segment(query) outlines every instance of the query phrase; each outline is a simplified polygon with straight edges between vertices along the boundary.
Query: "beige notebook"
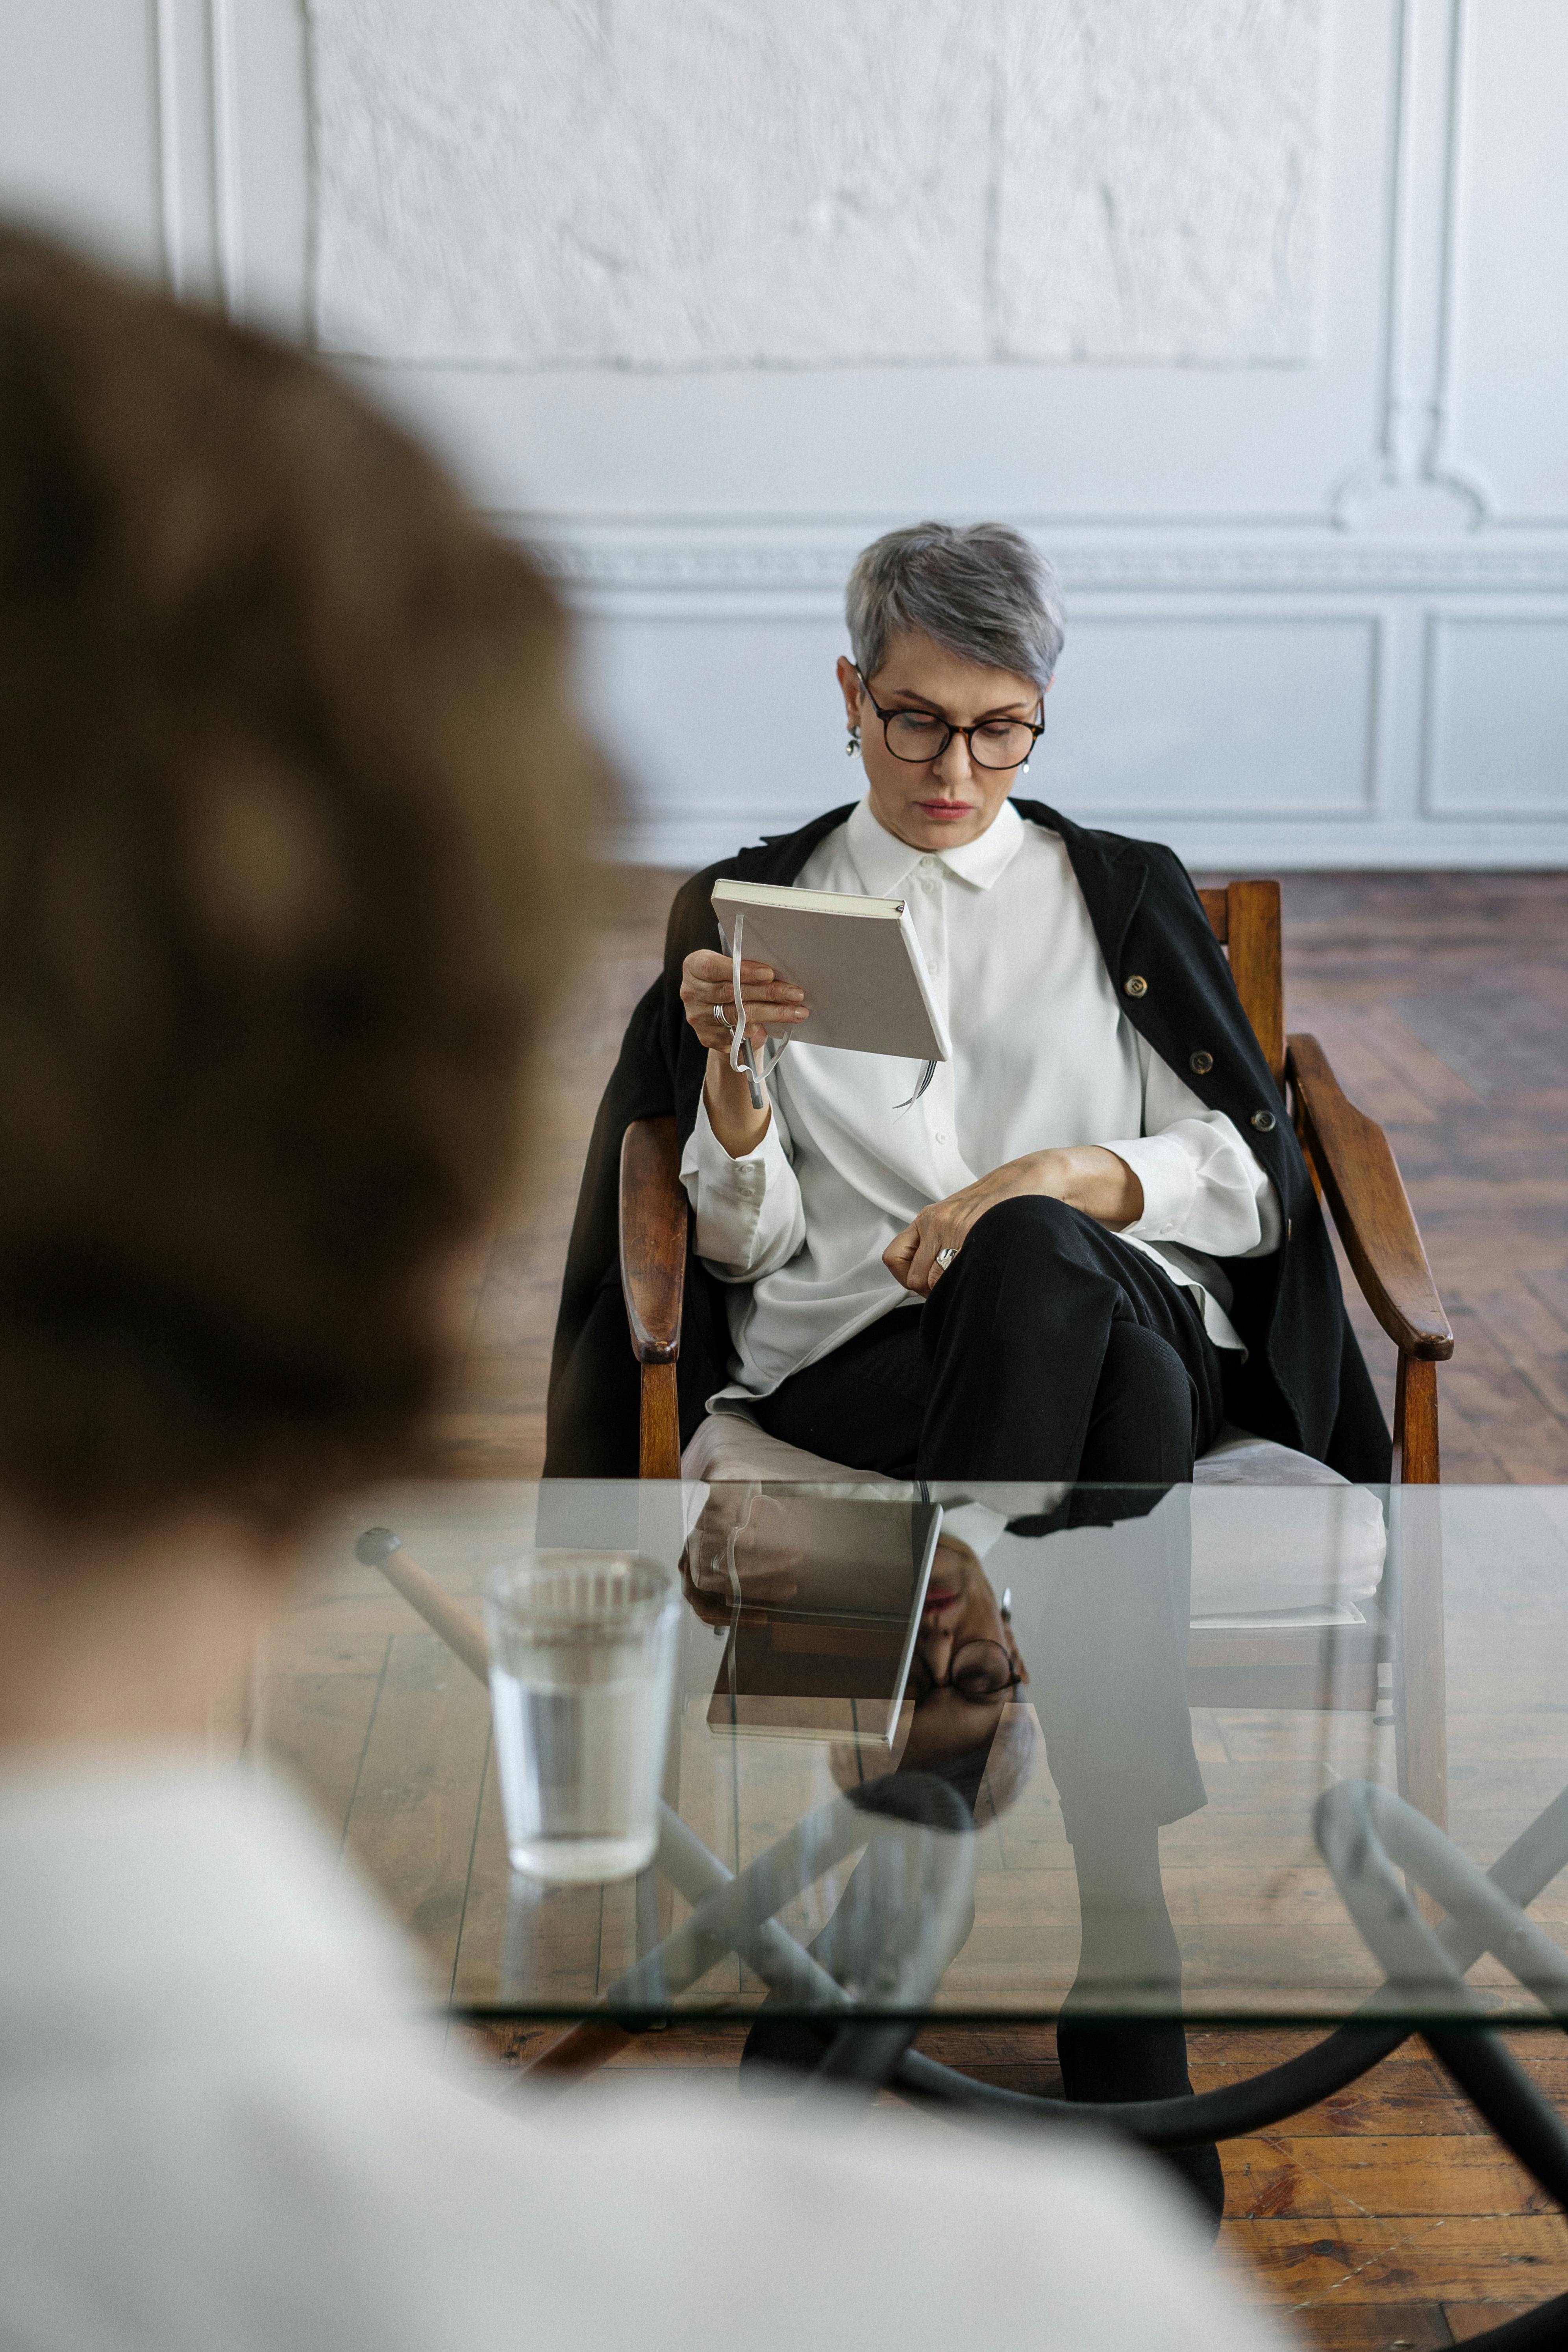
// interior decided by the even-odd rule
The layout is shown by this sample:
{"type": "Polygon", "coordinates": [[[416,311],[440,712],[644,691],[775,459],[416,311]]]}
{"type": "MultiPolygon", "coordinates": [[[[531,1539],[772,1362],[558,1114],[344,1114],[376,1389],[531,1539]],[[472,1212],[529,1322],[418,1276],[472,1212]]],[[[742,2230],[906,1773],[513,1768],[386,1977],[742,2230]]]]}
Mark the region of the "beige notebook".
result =
{"type": "Polygon", "coordinates": [[[810,1021],[773,1035],[795,1035],[801,1045],[879,1054],[931,1064],[952,1057],[943,1013],[934,996],[905,901],[754,884],[721,878],[712,887],[711,900],[726,948],[732,950],[739,925],[742,959],[766,963],[780,977],[805,990],[810,1021]]]}

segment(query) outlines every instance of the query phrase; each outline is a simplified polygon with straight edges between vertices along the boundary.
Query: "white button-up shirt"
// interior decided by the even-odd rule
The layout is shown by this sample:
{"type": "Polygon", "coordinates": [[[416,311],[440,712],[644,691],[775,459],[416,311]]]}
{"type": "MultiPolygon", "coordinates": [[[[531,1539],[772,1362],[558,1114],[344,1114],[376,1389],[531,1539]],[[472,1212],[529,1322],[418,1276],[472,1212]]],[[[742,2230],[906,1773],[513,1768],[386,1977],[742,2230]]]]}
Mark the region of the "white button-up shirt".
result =
{"type": "Polygon", "coordinates": [[[1279,1245],[1281,1217],[1271,1181],[1229,1117],[1206,1108],[1126,1020],[1061,837],[1021,818],[1009,802],[977,842],[925,855],[886,831],[865,801],[817,846],[797,877],[799,887],[905,898],[953,1045],[922,1097],[908,1107],[920,1066],[886,1057],[811,1046],[805,1024],[770,1079],[773,1115],[761,1147],[734,1160],[716,1139],[703,1107],[683,1156],[681,1174],[696,1213],[696,1250],[715,1275],[730,1285],[736,1381],[714,1402],[764,1394],[910,1297],[882,1263],[882,1251],[919,1213],[1012,1160],[1046,1148],[1101,1144],[1126,1161],[1143,1188],[1142,1214],[1116,1239],[1152,1258],[1194,1295],[1216,1346],[1241,1347],[1227,1314],[1231,1292],[1216,1259],[1264,1255],[1279,1245]]]}
{"type": "Polygon", "coordinates": [[[677,2352],[732,2340],[762,2352],[894,2342],[912,2352],[947,2352],[974,2332],[972,2253],[1000,2249],[986,2278],[987,2322],[1002,2340],[1059,2352],[1092,2346],[1172,2352],[1286,2352],[1277,2329],[1229,2294],[1178,2195],[1149,2162],[1109,2146],[952,2139],[920,2118],[890,2116],[871,2134],[823,2110],[789,2124],[667,2081],[555,2102],[515,2088],[498,2110],[500,2078],[443,2050],[434,1998],[312,1817],[268,1780],[173,1754],[12,1759],[0,1766],[0,2345],[33,2352],[677,2352]]]}

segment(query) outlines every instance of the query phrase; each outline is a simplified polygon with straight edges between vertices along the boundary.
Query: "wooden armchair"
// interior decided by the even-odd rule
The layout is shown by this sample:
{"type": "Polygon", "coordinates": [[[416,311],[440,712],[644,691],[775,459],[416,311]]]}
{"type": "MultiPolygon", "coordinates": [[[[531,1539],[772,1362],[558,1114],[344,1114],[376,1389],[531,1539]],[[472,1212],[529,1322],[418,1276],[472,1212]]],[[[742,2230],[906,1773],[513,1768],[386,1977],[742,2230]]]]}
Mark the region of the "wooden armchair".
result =
{"type": "MultiPolygon", "coordinates": [[[[1440,1475],[1436,1365],[1451,1355],[1454,1344],[1403,1182],[1384,1131],[1345,1097],[1315,1036],[1285,1034],[1279,884],[1257,878],[1199,892],[1212,928],[1227,952],[1237,992],[1277,1081],[1283,1087],[1315,1184],[1327,1203],[1364,1298],[1398,1350],[1394,1432],[1394,1479],[1403,1485],[1435,1485],[1440,1475]]],[[[675,1367],[679,1351],[689,1207],[679,1180],[675,1122],[668,1117],[633,1122],[625,1132],[620,1168],[620,1263],[633,1349],[641,1366],[640,1475],[646,1478],[679,1477],[681,1453],[675,1367]]]]}

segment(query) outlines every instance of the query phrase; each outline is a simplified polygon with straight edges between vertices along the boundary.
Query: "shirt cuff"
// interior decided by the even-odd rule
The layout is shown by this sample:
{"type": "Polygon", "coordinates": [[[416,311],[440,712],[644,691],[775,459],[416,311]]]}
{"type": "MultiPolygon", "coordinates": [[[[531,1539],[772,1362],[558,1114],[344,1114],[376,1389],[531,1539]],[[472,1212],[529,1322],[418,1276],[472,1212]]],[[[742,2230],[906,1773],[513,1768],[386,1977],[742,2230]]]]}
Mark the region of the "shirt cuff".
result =
{"type": "Polygon", "coordinates": [[[739,1158],[732,1157],[712,1131],[705,1097],[700,1099],[691,1139],[696,1168],[703,1184],[723,1199],[759,1206],[771,1183],[776,1183],[790,1166],[779,1138],[777,1112],[772,1114],[763,1140],[753,1151],[739,1158]]]}
{"type": "Polygon", "coordinates": [[[1178,1239],[1191,1213],[1196,1195],[1196,1171],[1192,1154],[1178,1138],[1159,1135],[1108,1143],[1105,1147],[1124,1161],[1138,1179],[1142,1189],[1143,1205],[1139,1219],[1121,1230],[1127,1236],[1153,1242],[1178,1239]]]}

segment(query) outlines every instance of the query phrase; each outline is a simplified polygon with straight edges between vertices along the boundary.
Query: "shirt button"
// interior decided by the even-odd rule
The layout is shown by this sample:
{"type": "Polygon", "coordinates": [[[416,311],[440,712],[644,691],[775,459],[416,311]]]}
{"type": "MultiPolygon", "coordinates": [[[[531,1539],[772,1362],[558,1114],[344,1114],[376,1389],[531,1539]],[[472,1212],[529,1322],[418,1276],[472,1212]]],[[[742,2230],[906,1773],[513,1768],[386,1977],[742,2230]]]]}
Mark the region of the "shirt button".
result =
{"type": "Polygon", "coordinates": [[[1214,1056],[1206,1051],[1200,1050],[1194,1052],[1190,1057],[1189,1067],[1194,1074],[1200,1076],[1207,1075],[1214,1067],[1214,1056]]]}
{"type": "Polygon", "coordinates": [[[935,1143],[945,1145],[948,1139],[946,1133],[942,1131],[937,1131],[934,1136],[935,1143]]]}
{"type": "Polygon", "coordinates": [[[1267,1133],[1274,1129],[1276,1122],[1274,1115],[1266,1109],[1258,1109],[1251,1115],[1250,1125],[1260,1133],[1267,1133]]]}
{"type": "Polygon", "coordinates": [[[1123,983],[1124,993],[1130,998],[1140,999],[1147,993],[1148,982],[1143,976],[1135,973],[1129,976],[1123,983]]]}
{"type": "Polygon", "coordinates": [[[922,856],[920,862],[921,868],[928,871],[934,867],[934,859],[930,854],[922,856]]]}

